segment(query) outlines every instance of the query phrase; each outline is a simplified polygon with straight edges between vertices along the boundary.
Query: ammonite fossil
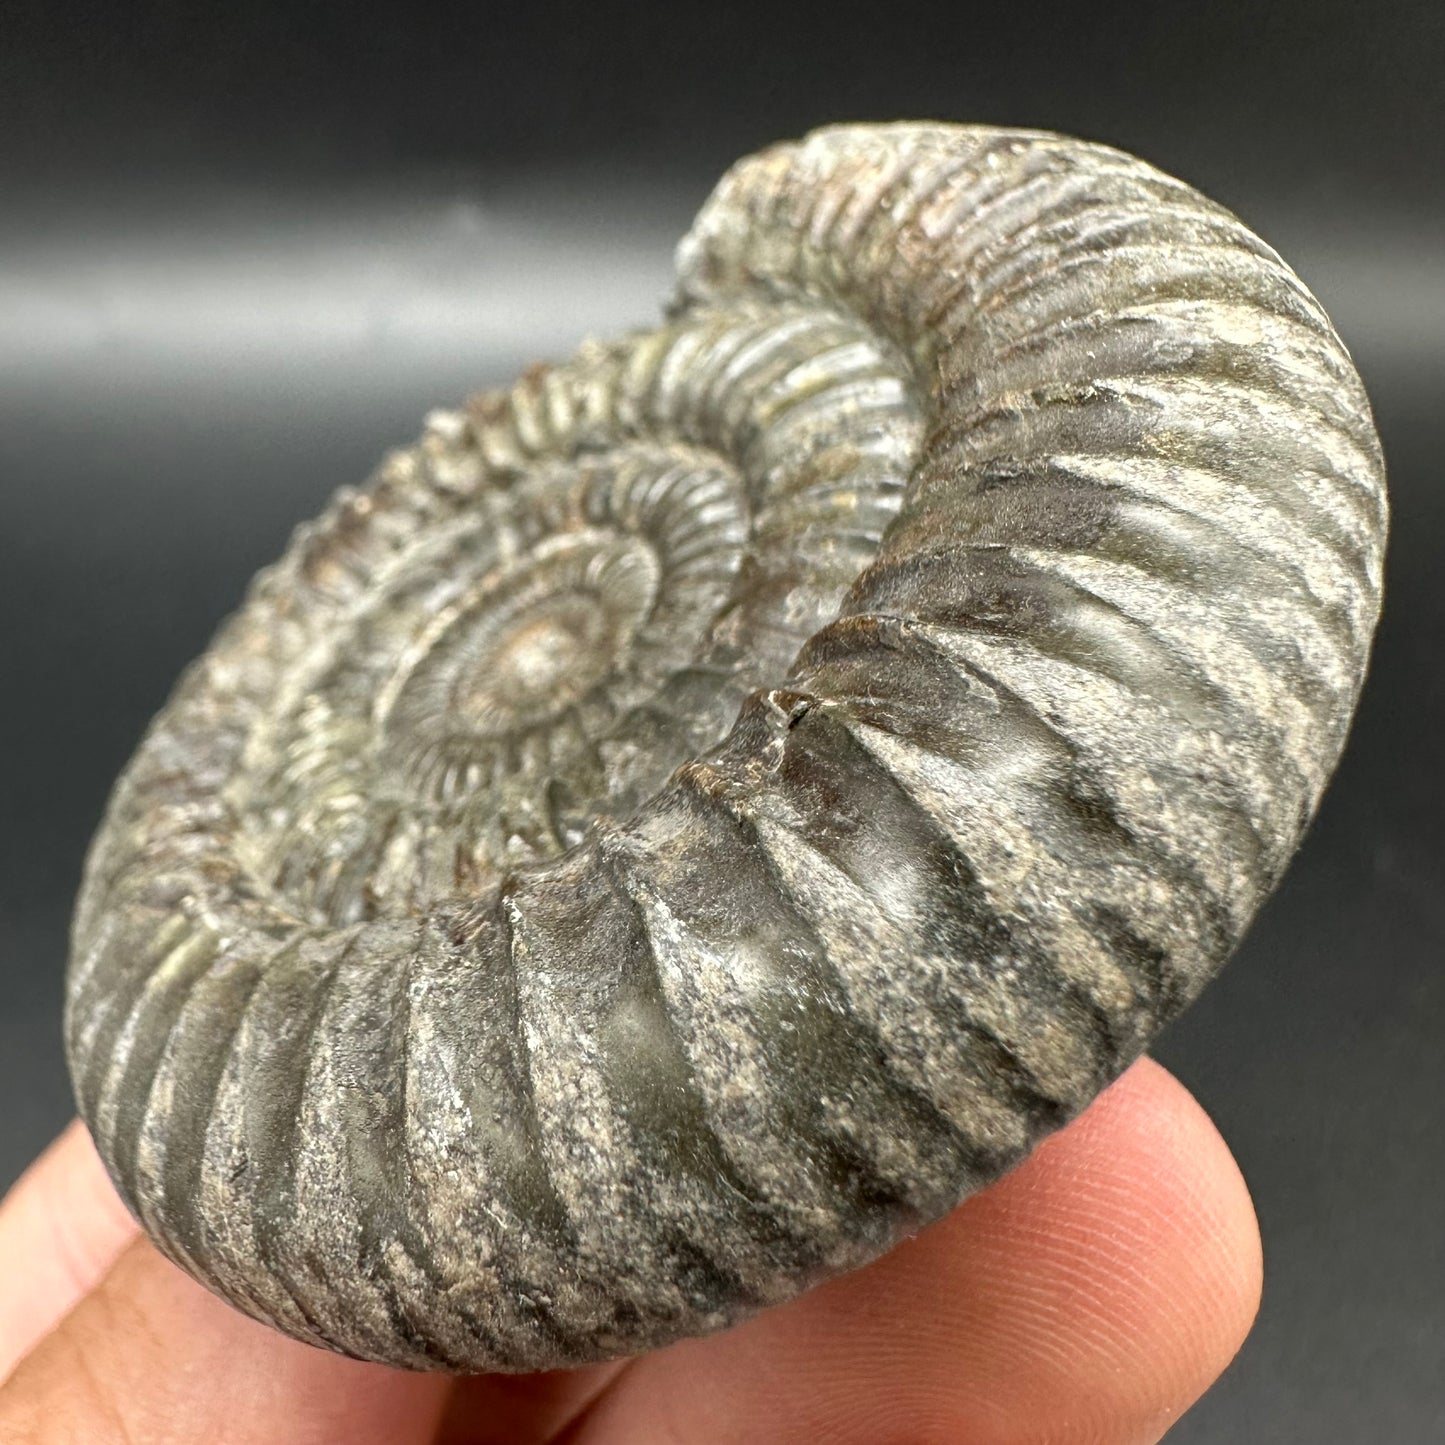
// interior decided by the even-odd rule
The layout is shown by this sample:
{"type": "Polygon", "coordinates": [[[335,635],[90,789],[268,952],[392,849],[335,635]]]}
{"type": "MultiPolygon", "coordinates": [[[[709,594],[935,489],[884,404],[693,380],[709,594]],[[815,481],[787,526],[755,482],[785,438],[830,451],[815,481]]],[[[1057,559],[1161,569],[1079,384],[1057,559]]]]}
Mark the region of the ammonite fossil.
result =
{"type": "Polygon", "coordinates": [[[874,1256],[1006,1170],[1124,1069],[1225,960],[1294,850],[1344,742],[1378,610],[1385,511],[1381,456],[1358,375],[1320,306],[1276,254],[1219,205],[1129,155],[1049,134],[919,124],[832,128],[742,161],[721,183],[680,248],[680,287],[665,321],[431,419],[423,439],[301,531],[182,680],[121,779],[89,859],[74,928],[66,1033],[81,1108],[120,1191],[165,1254],[238,1306],[302,1339],[400,1366],[520,1370],[594,1360],[717,1329],[874,1256]]]}

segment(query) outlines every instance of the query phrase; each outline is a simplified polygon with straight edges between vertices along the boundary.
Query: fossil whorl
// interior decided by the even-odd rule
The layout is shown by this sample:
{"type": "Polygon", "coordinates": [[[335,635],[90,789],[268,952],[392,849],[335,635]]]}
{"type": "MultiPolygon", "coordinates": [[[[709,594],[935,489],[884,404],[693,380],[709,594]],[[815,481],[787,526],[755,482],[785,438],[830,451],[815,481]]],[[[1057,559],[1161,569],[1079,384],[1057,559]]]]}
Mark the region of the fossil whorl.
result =
{"type": "Polygon", "coordinates": [[[1320,306],[1271,249],[1193,189],[1113,150],[1038,133],[908,124],[830,129],[743,161],[722,181],[679,250],[680,287],[667,321],[433,418],[423,439],[301,531],[182,681],[120,781],[89,859],[74,928],[66,1036],[81,1108],[121,1193],[166,1254],[243,1309],[305,1340],[416,1368],[537,1368],[622,1354],[719,1327],[870,1258],[1000,1174],[1112,1080],[1223,963],[1295,848],[1345,739],[1378,610],[1385,509],[1381,458],[1360,381],[1320,306]]]}

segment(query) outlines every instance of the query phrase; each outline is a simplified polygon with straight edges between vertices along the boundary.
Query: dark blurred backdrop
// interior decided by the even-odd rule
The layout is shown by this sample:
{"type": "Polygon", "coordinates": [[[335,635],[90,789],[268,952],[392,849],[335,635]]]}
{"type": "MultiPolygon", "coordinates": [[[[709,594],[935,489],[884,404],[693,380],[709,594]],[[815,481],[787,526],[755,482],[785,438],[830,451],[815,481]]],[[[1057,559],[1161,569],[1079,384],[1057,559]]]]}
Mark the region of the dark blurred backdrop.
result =
{"type": "Polygon", "coordinates": [[[0,6],[0,1112],[0,1189],[70,1114],[58,1034],[66,923],[83,850],[114,775],[176,675],[296,522],[416,431],[425,409],[509,378],[527,358],[566,355],[581,335],[649,323],[669,282],[671,247],[719,170],[742,152],[829,120],[931,117],[1058,128],[1138,152],[1229,204],[1288,257],[1330,309],[1371,389],[1390,467],[1395,516],[1385,621],[1351,747],[1304,852],[1232,967],[1156,1050],[1212,1111],[1250,1178],[1265,1231],[1268,1277],[1261,1321],[1235,1366],[1170,1441],[1398,1445],[1445,1440],[1445,776],[1445,496],[1438,479],[1445,423],[1445,8],[1437,1],[1277,0],[1272,4],[794,4],[723,0],[705,9],[533,3],[88,3],[10,4],[0,6]]]}

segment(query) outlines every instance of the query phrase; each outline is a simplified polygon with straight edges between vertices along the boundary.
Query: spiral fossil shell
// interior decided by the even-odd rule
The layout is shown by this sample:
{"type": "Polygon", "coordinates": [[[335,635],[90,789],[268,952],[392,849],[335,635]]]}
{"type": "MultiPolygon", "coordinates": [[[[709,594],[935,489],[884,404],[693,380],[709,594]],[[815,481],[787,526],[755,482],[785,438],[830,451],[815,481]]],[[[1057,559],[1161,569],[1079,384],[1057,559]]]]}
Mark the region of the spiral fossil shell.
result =
{"type": "Polygon", "coordinates": [[[619,1355],[721,1327],[872,1257],[1007,1169],[1118,1074],[1224,961],[1292,854],[1342,746],[1378,612],[1385,516],[1382,460],[1361,383],[1321,307],[1279,258],[1226,211],[1138,159],[1046,133],[903,124],[829,129],[742,161],[724,178],[679,249],[680,286],[665,324],[527,373],[513,389],[433,417],[423,438],[302,530],[183,679],[119,782],[84,874],[68,981],[67,1046],[82,1111],[122,1195],[167,1255],[242,1309],[316,1344],[409,1367],[533,1369],[619,1355]]]}

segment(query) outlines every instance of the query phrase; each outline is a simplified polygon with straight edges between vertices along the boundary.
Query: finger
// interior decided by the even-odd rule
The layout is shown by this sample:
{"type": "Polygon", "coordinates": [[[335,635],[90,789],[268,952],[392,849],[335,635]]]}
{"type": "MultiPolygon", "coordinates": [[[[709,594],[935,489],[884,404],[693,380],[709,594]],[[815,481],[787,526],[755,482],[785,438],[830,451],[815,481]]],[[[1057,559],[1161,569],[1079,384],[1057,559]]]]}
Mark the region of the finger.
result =
{"type": "Polygon", "coordinates": [[[542,1445],[557,1438],[596,1399],[627,1363],[621,1362],[531,1374],[477,1376],[459,1380],[450,1397],[435,1445],[542,1445]]]}
{"type": "Polygon", "coordinates": [[[21,1362],[0,1392],[0,1441],[8,1445],[134,1445],[189,1445],[208,1440],[244,1445],[417,1445],[434,1436],[449,1384],[442,1376],[417,1375],[353,1361],[292,1341],[230,1309],[162,1258],[147,1241],[137,1240],[89,1295],[21,1362]]]}
{"type": "Polygon", "coordinates": [[[651,1445],[684,1440],[702,1445],[785,1445],[826,1440],[835,1445],[892,1440],[967,1440],[972,1445],[1138,1445],[1156,1440],[1226,1366],[1253,1322],[1260,1288],[1260,1243],[1249,1195],[1227,1148],[1198,1105],[1162,1068],[1144,1060],[1006,1179],[865,1270],[836,1280],[725,1335],[681,1344],[639,1361],[620,1375],[566,1438],[573,1445],[651,1445]]]}
{"type": "MultiPolygon", "coordinates": [[[[0,1208],[0,1380],[102,1278],[139,1229],[113,1189],[84,1125],[73,1122],[18,1182],[0,1208]]],[[[491,1445],[521,1445],[551,1439],[597,1395],[620,1365],[526,1376],[490,1376],[460,1381],[439,1436],[444,1441],[458,1437],[491,1445]]]]}
{"type": "Polygon", "coordinates": [[[4,1380],[16,1363],[108,1270],[139,1229],[113,1189],[84,1126],[76,1120],[41,1155],[0,1204],[0,1381],[4,1380]]]}

